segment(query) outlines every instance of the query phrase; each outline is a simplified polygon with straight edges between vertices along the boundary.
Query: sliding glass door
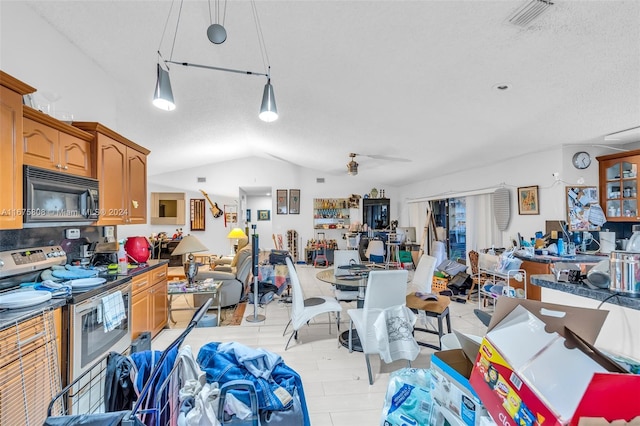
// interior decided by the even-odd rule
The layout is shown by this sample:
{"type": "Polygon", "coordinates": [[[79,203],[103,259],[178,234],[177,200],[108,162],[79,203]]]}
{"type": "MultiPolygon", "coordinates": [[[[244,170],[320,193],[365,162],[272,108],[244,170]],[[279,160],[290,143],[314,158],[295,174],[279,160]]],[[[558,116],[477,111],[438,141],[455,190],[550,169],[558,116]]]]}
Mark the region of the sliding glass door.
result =
{"type": "Polygon", "coordinates": [[[462,259],[466,259],[466,198],[463,197],[459,198],[452,198],[432,201],[432,205],[436,226],[444,229],[447,249],[448,258],[452,260],[462,259]]]}

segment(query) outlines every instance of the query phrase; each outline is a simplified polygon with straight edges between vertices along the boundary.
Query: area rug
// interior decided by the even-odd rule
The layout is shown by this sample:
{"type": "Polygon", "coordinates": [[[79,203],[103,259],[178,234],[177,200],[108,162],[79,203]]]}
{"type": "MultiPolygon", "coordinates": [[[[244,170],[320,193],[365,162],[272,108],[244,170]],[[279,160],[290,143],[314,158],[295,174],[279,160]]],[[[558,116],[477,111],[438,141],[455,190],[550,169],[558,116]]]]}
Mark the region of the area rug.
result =
{"type": "Polygon", "coordinates": [[[246,307],[246,302],[241,302],[234,307],[228,308],[224,308],[222,314],[223,319],[220,324],[220,326],[236,326],[241,324],[242,322],[246,307]]]}

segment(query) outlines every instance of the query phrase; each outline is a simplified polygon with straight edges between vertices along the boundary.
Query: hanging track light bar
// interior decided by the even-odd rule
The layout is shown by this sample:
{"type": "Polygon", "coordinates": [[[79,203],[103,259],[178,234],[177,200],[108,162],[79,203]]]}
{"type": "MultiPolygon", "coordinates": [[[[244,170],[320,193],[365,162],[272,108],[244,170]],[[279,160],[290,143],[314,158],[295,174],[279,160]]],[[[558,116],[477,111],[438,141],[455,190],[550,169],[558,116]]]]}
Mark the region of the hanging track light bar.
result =
{"type": "Polygon", "coordinates": [[[267,78],[271,77],[268,74],[264,73],[255,72],[219,67],[184,62],[169,60],[164,60],[165,63],[169,63],[183,66],[188,67],[193,67],[207,69],[222,71],[242,74],[247,75],[266,76],[267,78]]]}

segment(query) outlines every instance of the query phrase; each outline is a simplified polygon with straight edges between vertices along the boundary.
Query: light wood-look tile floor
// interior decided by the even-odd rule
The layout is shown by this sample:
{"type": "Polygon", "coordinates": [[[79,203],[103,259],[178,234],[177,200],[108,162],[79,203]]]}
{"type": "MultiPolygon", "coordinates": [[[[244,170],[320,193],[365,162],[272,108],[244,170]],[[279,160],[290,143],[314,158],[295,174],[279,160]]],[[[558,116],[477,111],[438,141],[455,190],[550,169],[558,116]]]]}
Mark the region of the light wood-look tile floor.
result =
{"type": "MultiPolygon", "coordinates": [[[[246,317],[254,315],[254,305],[248,305],[245,313],[245,318],[240,326],[194,328],[183,343],[191,346],[196,357],[200,347],[206,343],[235,341],[251,347],[260,348],[279,354],[287,365],[299,373],[302,379],[312,426],[326,426],[379,425],[390,372],[407,366],[405,360],[387,364],[381,362],[378,356],[370,356],[375,383],[369,386],[364,355],[358,352],[349,353],[348,349],[338,345],[335,323],[329,335],[328,319],[327,315],[320,315],[299,331],[297,343],[293,340],[288,350],[283,350],[289,335],[283,336],[284,328],[289,319],[290,305],[276,299],[270,303],[258,309],[258,313],[267,316],[264,321],[256,323],[247,322],[246,317]]],[[[465,304],[452,302],[450,306],[452,329],[471,334],[483,335],[487,330],[472,312],[478,303],[469,302],[465,304]]],[[[315,276],[320,269],[305,265],[297,265],[297,269],[306,297],[317,295],[332,296],[332,285],[317,280],[315,276]]],[[[174,328],[163,330],[153,341],[154,349],[162,349],[178,336],[183,329],[174,328]]],[[[428,368],[433,349],[421,347],[421,353],[411,366],[419,368],[428,368]]],[[[349,325],[349,317],[345,310],[355,307],[355,303],[344,303],[340,330],[345,331],[349,325]]],[[[435,343],[438,336],[417,332],[417,339],[435,343]]]]}

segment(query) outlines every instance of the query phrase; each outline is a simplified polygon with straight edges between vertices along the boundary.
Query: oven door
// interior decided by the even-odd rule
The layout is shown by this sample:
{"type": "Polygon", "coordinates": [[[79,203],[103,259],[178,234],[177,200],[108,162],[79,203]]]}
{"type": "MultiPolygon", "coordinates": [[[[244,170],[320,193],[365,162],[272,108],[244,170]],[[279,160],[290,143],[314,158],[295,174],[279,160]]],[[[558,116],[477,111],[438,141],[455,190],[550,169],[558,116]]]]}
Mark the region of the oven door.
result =
{"type": "Polygon", "coordinates": [[[71,340],[72,347],[71,368],[71,380],[76,378],[85,371],[94,363],[103,356],[112,351],[123,353],[131,346],[130,321],[130,310],[131,284],[127,283],[83,302],[73,305],[71,340]],[[106,296],[117,291],[121,292],[125,309],[126,317],[120,324],[110,331],[105,331],[102,300],[106,296]]]}

